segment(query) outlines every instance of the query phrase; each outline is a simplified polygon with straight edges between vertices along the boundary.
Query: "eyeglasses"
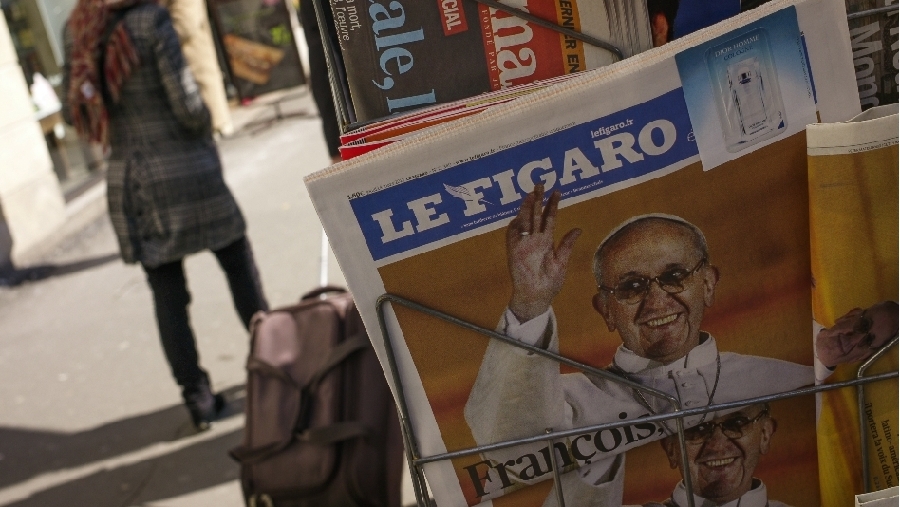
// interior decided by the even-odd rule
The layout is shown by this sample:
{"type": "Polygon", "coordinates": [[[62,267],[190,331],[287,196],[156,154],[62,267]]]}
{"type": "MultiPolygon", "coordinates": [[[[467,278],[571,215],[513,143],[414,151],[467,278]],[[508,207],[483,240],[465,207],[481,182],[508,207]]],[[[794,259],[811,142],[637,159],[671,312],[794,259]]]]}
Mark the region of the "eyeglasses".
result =
{"type": "Polygon", "coordinates": [[[663,291],[669,294],[675,294],[684,291],[684,281],[696,272],[708,261],[704,256],[693,269],[676,268],[670,269],[657,276],[652,278],[636,276],[628,279],[611,288],[602,285],[598,286],[599,290],[612,294],[620,302],[627,304],[635,304],[643,300],[649,291],[651,284],[655,281],[663,291]]]}
{"type": "Polygon", "coordinates": [[[871,349],[876,349],[879,347],[872,347],[875,340],[875,335],[871,331],[873,324],[873,320],[867,316],[865,311],[863,311],[856,320],[853,327],[853,332],[857,334],[864,334],[864,343],[871,349]]]}
{"type": "Polygon", "coordinates": [[[700,443],[705,441],[712,436],[716,428],[720,427],[724,436],[730,439],[737,439],[742,437],[744,429],[751,424],[755,423],[768,414],[768,409],[764,409],[755,417],[751,419],[743,415],[738,415],[727,419],[721,422],[705,422],[684,431],[685,441],[693,443],[700,443]]]}

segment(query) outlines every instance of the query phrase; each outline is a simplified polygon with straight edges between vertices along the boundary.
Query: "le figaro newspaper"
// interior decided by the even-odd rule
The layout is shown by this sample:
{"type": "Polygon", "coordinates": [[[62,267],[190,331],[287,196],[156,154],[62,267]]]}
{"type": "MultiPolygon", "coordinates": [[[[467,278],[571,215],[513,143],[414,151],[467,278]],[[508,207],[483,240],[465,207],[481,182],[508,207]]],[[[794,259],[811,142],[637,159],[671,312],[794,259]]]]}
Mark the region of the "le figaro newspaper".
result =
{"type": "Polygon", "coordinates": [[[307,177],[306,185],[385,369],[391,368],[384,339],[390,340],[400,384],[392,387],[408,408],[413,441],[422,457],[556,432],[551,451],[546,442],[502,446],[424,465],[425,475],[437,505],[556,506],[550,463],[559,462],[566,505],[617,505],[667,501],[687,505],[682,473],[690,475],[695,494],[716,501],[740,501],[742,505],[819,505],[814,396],[688,416],[686,454],[671,438],[676,423],[640,421],[645,417],[672,411],[663,394],[688,410],[791,390],[823,379],[836,360],[813,355],[806,124],[848,120],[859,112],[848,30],[842,0],[778,0],[650,51],[544,89],[460,121],[445,124],[307,177]],[[387,292],[588,366],[588,372],[395,303],[384,306],[388,337],[381,334],[375,301],[387,292]],[[593,431],[578,429],[607,422],[621,425],[593,431]]]}

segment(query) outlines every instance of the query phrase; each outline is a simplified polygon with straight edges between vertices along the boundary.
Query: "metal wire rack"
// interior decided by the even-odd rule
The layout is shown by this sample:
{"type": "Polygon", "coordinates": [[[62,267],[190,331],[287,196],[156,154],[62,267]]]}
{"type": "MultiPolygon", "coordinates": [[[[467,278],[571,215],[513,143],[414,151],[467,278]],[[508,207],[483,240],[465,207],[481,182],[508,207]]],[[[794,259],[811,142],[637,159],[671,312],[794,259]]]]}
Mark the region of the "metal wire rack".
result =
{"type": "MultiPolygon", "coordinates": [[[[575,368],[583,372],[598,376],[669,402],[673,412],[642,417],[639,422],[663,423],[674,420],[680,447],[683,471],[688,469],[684,424],[686,417],[770,402],[844,388],[856,387],[858,391],[858,404],[861,419],[860,440],[865,486],[867,492],[869,478],[867,442],[865,436],[864,410],[865,400],[863,387],[867,384],[898,379],[898,371],[866,376],[865,372],[875,361],[898,343],[897,335],[875,353],[859,368],[856,379],[802,388],[776,394],[751,398],[736,402],[721,403],[690,409],[683,409],[678,400],[662,392],[634,382],[608,371],[590,366],[538,347],[530,346],[495,331],[477,326],[464,320],[396,295],[384,294],[376,302],[377,314],[387,356],[390,374],[396,389],[398,409],[406,450],[407,459],[418,507],[428,507],[433,505],[423,471],[425,464],[468,456],[525,444],[545,442],[548,446],[554,481],[554,491],[559,507],[565,507],[554,443],[555,440],[587,433],[622,427],[633,424],[635,420],[598,424],[563,430],[548,429],[542,434],[429,456],[421,456],[415,435],[410,422],[409,413],[387,325],[386,308],[388,304],[397,304],[513,346],[575,368]]],[[[683,479],[690,507],[695,507],[690,475],[685,473],[683,479]]]]}

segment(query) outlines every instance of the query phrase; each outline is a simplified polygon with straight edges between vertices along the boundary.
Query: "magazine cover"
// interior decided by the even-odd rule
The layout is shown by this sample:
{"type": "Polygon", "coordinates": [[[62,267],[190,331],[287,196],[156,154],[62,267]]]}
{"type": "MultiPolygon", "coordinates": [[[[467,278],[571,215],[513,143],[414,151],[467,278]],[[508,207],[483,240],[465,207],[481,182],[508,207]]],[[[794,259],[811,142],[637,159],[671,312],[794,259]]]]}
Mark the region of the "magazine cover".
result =
{"type": "MultiPolygon", "coordinates": [[[[812,125],[808,129],[809,179],[814,316],[818,333],[829,333],[818,328],[826,326],[841,333],[843,353],[865,355],[897,336],[898,306],[898,182],[898,125],[897,104],[871,108],[850,122],[812,125]]],[[[820,472],[822,479],[822,506],[848,506],[856,494],[865,492],[860,445],[860,423],[856,389],[823,392],[819,434],[820,472]]],[[[875,491],[898,485],[898,387],[896,381],[870,384],[864,388],[866,400],[864,416],[868,450],[869,481],[868,490],[875,491]]],[[[866,374],[884,373],[898,369],[898,354],[896,345],[873,364],[866,374]]],[[[856,377],[858,368],[847,365],[836,368],[832,380],[848,380],[856,377]]]]}
{"type": "Polygon", "coordinates": [[[776,1],[618,64],[581,75],[461,121],[444,124],[306,178],[307,186],[385,368],[388,363],[383,339],[390,339],[418,452],[425,457],[513,439],[569,431],[551,443],[520,444],[424,465],[429,486],[438,505],[555,506],[550,462],[559,462],[567,505],[687,504],[682,477],[690,473],[695,495],[716,503],[819,505],[814,396],[688,416],[686,455],[675,442],[672,423],[641,422],[640,418],[673,410],[659,395],[670,396],[687,409],[787,391],[816,382],[815,358],[809,345],[812,323],[805,126],[816,121],[845,121],[859,112],[844,8],[840,0],[776,1]],[[396,294],[544,351],[555,352],[596,369],[590,374],[397,304],[386,308],[387,338],[381,335],[374,302],[384,293],[396,294]],[[763,105],[722,112],[703,98],[763,105]],[[578,429],[600,422],[625,425],[596,431],[578,429]]]}

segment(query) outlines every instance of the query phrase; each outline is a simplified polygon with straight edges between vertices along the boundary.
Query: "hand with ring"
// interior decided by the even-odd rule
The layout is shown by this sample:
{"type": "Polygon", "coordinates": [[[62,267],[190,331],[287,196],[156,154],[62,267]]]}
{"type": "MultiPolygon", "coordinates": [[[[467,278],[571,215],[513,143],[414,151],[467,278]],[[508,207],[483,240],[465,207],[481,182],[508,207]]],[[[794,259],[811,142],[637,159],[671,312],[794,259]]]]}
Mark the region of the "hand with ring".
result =
{"type": "Polygon", "coordinates": [[[534,190],[523,199],[518,214],[509,224],[507,230],[507,259],[513,286],[513,292],[508,309],[523,323],[547,311],[553,299],[560,292],[565,277],[568,261],[576,241],[582,231],[576,228],[566,233],[560,241],[558,247],[554,247],[554,231],[560,193],[555,190],[550,196],[546,206],[543,206],[544,192],[544,185],[537,185],[534,190]]]}

